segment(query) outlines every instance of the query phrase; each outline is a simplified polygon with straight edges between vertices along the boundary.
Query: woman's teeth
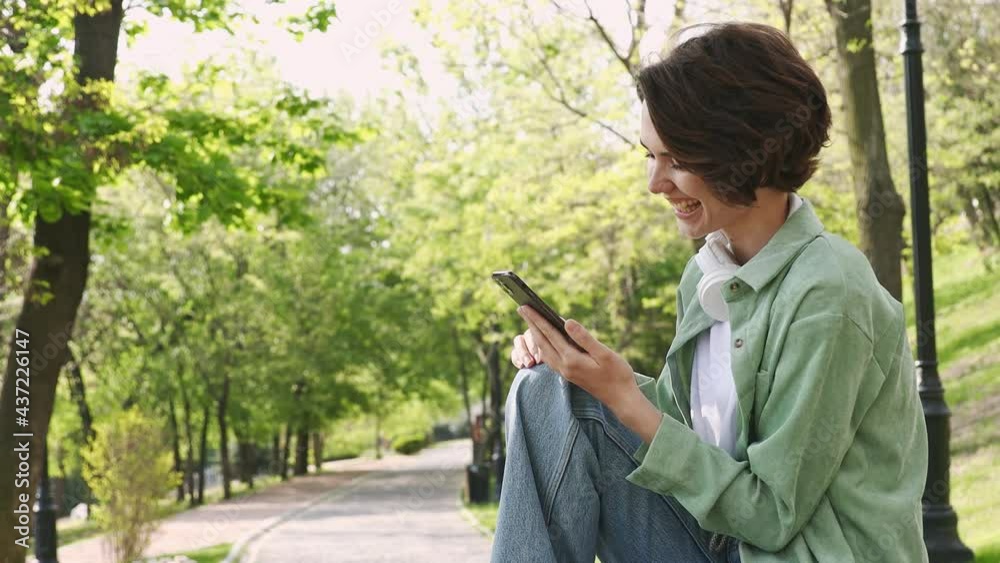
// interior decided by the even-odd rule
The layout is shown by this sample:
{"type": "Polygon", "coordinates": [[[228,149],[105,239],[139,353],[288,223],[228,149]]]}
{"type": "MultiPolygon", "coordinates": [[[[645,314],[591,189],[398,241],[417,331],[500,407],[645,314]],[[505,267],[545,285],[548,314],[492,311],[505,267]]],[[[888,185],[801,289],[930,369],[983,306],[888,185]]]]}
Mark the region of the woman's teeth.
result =
{"type": "Polygon", "coordinates": [[[682,213],[691,213],[702,205],[698,200],[688,200],[680,202],[675,201],[671,201],[671,203],[674,208],[682,213]]]}

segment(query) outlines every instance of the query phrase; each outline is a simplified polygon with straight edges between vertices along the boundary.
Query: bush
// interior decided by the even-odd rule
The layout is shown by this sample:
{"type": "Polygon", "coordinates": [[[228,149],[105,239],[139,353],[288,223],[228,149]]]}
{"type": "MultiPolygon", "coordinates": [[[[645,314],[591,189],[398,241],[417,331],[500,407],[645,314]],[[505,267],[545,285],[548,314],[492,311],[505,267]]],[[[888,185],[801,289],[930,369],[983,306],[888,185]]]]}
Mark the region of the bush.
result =
{"type": "Polygon", "coordinates": [[[427,435],[422,433],[416,433],[399,436],[395,438],[392,443],[392,448],[399,453],[409,455],[417,452],[428,444],[427,435]]]}
{"type": "Polygon", "coordinates": [[[130,562],[140,557],[150,541],[156,522],[158,500],[179,483],[180,475],[173,471],[169,447],[164,438],[161,428],[152,420],[133,408],[98,426],[95,438],[90,447],[83,451],[84,462],[84,476],[98,504],[93,513],[98,526],[107,533],[107,540],[115,562],[130,562]]]}
{"type": "Polygon", "coordinates": [[[368,424],[364,418],[359,417],[336,421],[324,430],[324,461],[327,461],[357,457],[367,449],[372,448],[374,443],[374,427],[368,424]]]}

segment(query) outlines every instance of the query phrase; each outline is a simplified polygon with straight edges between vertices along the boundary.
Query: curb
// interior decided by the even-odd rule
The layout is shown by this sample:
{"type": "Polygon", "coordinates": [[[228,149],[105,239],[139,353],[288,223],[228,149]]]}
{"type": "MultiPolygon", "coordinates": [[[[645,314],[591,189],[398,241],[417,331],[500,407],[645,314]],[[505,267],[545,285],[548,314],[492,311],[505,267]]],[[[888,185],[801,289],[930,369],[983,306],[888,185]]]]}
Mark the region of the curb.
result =
{"type": "Polygon", "coordinates": [[[461,498],[455,501],[461,515],[484,536],[492,542],[494,539],[494,533],[480,523],[476,517],[465,507],[461,498]]]}
{"type": "Polygon", "coordinates": [[[222,563],[238,563],[243,561],[245,553],[252,544],[286,521],[308,510],[319,503],[334,498],[351,490],[363,481],[371,476],[374,472],[368,472],[354,477],[347,482],[297,508],[292,509],[281,515],[271,522],[264,525],[250,533],[234,543],[226,557],[222,561],[222,563]]]}

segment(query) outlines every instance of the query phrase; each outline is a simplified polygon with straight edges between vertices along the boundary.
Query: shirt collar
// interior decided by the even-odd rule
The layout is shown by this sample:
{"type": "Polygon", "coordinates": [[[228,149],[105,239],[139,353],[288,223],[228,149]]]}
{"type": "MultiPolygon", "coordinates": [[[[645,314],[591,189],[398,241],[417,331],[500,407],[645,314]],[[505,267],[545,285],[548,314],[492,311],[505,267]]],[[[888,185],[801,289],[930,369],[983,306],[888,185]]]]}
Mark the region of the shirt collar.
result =
{"type": "Polygon", "coordinates": [[[755,291],[759,291],[765,286],[810,242],[823,232],[824,228],[815,213],[811,203],[806,198],[801,198],[801,206],[794,206],[785,222],[761,250],[735,272],[734,276],[746,283],[755,291]]]}

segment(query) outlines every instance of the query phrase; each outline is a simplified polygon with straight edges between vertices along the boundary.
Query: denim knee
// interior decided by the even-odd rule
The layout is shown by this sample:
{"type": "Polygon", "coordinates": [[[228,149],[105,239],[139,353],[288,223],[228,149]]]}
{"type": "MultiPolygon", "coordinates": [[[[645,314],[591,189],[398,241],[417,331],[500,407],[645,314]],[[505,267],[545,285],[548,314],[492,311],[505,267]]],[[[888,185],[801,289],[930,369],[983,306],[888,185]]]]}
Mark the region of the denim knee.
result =
{"type": "Polygon", "coordinates": [[[564,387],[568,384],[561,375],[547,364],[543,363],[527,368],[521,368],[516,374],[506,398],[504,410],[505,430],[509,434],[509,423],[518,415],[517,411],[519,407],[530,413],[540,409],[556,409],[565,393],[564,387]]]}
{"type": "Polygon", "coordinates": [[[529,397],[547,392],[551,392],[551,387],[553,382],[563,385],[564,380],[561,375],[546,363],[541,363],[528,368],[521,368],[516,374],[508,396],[508,402],[511,396],[529,388],[537,390],[532,393],[529,393],[529,397]],[[547,390],[538,392],[539,387],[547,390]]]}

